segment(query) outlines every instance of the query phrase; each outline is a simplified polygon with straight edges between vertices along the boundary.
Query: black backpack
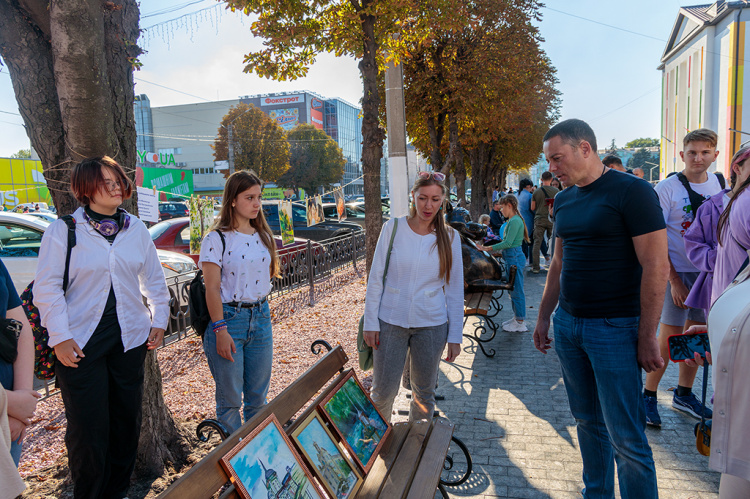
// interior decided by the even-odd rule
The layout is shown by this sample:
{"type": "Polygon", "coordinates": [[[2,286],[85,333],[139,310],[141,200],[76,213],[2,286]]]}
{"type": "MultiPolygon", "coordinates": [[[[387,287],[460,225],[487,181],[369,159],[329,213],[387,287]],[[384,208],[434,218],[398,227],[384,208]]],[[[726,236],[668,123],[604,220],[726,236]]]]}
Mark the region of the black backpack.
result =
{"type": "MultiPolygon", "coordinates": [[[[681,172],[677,174],[679,180],[687,191],[688,193],[693,215],[695,217],[699,208],[706,200],[703,196],[697,193],[691,188],[688,180],[684,174],[681,172]]],[[[724,189],[726,185],[725,179],[722,173],[718,172],[714,172],[718,179],[722,189],[724,189]]]]}
{"type": "MultiPolygon", "coordinates": [[[[189,285],[188,302],[191,325],[199,337],[203,338],[206,329],[211,322],[211,318],[209,313],[205,295],[206,289],[202,270],[199,270],[189,285]]],[[[220,236],[222,243],[222,259],[226,246],[225,235],[221,231],[216,230],[220,236]]]]}

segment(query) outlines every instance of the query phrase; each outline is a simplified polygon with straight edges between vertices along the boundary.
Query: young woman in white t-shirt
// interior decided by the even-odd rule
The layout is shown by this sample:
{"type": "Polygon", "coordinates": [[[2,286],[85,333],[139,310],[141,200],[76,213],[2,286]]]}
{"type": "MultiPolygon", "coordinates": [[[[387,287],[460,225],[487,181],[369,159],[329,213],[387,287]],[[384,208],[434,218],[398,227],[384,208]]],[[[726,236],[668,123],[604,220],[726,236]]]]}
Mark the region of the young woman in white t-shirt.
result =
{"type": "Polygon", "coordinates": [[[275,242],[262,210],[262,181],[252,173],[241,171],[231,175],[226,182],[220,218],[212,231],[203,239],[199,261],[204,274],[206,289],[206,300],[212,322],[205,332],[203,346],[216,386],[216,416],[231,434],[241,426],[240,406],[246,422],[256,414],[265,403],[270,381],[273,349],[270,311],[267,296],[271,290],[271,277],[278,275],[279,267],[275,242]]]}
{"type": "Polygon", "coordinates": [[[445,224],[442,207],[448,190],[443,183],[445,176],[438,172],[420,172],[412,190],[413,204],[409,216],[387,222],[382,230],[375,252],[367,284],[364,329],[364,339],[373,349],[373,370],[372,399],[384,417],[390,421],[393,402],[397,394],[407,352],[409,351],[412,394],[409,420],[432,419],[435,401],[434,394],[440,357],[448,343],[446,362],[451,362],[459,355],[462,336],[463,314],[463,264],[460,238],[454,229],[445,224]],[[391,235],[396,230],[385,283],[383,277],[391,235]]]}

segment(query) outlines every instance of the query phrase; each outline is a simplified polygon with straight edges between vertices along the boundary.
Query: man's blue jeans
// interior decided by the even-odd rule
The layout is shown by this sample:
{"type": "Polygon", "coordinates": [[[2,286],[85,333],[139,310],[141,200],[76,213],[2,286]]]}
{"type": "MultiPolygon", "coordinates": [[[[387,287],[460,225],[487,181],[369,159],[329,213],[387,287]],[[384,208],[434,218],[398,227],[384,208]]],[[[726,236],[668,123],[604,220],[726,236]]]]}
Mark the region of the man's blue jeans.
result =
{"type": "Polygon", "coordinates": [[[203,344],[210,370],[214,378],[216,386],[216,417],[232,433],[241,426],[240,407],[243,407],[244,423],[256,414],[266,402],[266,398],[269,387],[272,366],[273,344],[269,304],[266,302],[259,306],[252,308],[231,307],[224,303],[223,310],[229,333],[234,340],[236,351],[233,355],[234,363],[218,355],[216,347],[216,336],[210,327],[206,330],[203,344]]]}
{"type": "Polygon", "coordinates": [[[622,499],[643,499],[658,498],[658,493],[654,461],[645,433],[645,408],[642,395],[642,374],[637,362],[638,328],[639,318],[577,318],[558,307],[554,319],[555,346],[560,362],[571,411],[577,422],[578,439],[583,461],[584,499],[614,498],[614,465],[616,461],[622,499]]]}
{"type": "Polygon", "coordinates": [[[509,292],[515,319],[524,320],[526,315],[526,309],[524,287],[524,278],[526,258],[520,246],[517,247],[509,248],[503,250],[503,257],[506,263],[507,271],[510,272],[510,266],[515,265],[517,268],[516,278],[513,290],[509,292]]]}

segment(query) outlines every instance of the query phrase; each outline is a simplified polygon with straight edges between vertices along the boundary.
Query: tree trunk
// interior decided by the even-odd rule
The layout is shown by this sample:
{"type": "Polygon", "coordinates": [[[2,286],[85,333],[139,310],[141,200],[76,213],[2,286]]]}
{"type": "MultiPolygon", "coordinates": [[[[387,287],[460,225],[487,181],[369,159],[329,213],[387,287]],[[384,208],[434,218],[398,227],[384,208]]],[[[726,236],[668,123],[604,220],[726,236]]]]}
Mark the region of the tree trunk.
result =
{"type": "Polygon", "coordinates": [[[467,203],[465,190],[466,174],[466,170],[464,162],[464,153],[463,148],[459,143],[456,148],[455,162],[454,175],[456,182],[458,202],[459,206],[466,207],[467,203]]]}
{"type": "Polygon", "coordinates": [[[146,357],[145,366],[145,377],[142,408],[142,423],[137,455],[136,474],[140,477],[154,477],[163,475],[165,463],[171,463],[176,469],[183,465],[188,455],[191,444],[187,428],[175,421],[164,400],[162,388],[162,378],[155,351],[149,351],[146,357]]]}
{"type": "MultiPolygon", "coordinates": [[[[59,215],[71,213],[79,205],[70,193],[70,169],[84,157],[110,155],[122,165],[130,177],[134,178],[136,137],[134,119],[133,61],[141,52],[137,45],[139,13],[135,0],[70,2],[55,0],[49,3],[39,0],[27,0],[28,11],[16,3],[0,0],[0,54],[8,65],[18,104],[33,146],[40,156],[48,186],[59,215]]],[[[137,469],[146,476],[162,475],[166,461],[179,465],[187,454],[187,445],[163,400],[161,377],[154,352],[147,355],[143,410],[143,426],[139,445],[137,469]]],[[[135,197],[122,205],[130,212],[137,213],[135,197]]]]}
{"type": "MultiPolygon", "coordinates": [[[[368,275],[382,226],[382,215],[380,185],[381,181],[380,170],[385,134],[379,123],[380,95],[378,91],[378,72],[377,57],[378,45],[374,33],[376,16],[360,12],[364,36],[363,55],[359,65],[363,80],[364,92],[362,101],[363,115],[362,133],[363,139],[362,157],[364,180],[366,247],[366,271],[368,275]]],[[[371,7],[372,2],[362,2],[362,9],[366,11],[371,7]]]]}

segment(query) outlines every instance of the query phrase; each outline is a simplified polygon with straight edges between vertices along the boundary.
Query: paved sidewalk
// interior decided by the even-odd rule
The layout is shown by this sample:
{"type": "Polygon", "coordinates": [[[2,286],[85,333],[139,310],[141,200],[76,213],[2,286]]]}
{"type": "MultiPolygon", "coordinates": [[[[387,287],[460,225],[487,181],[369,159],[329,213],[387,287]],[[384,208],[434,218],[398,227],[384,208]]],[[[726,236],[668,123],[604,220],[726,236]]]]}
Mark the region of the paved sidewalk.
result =
{"type": "MultiPolygon", "coordinates": [[[[508,333],[498,330],[497,337],[487,345],[497,351],[495,358],[486,358],[471,340],[464,339],[463,351],[454,365],[442,362],[438,393],[446,398],[436,406],[441,413],[456,423],[455,435],[465,443],[471,452],[474,468],[470,479],[460,486],[447,488],[452,497],[569,498],[580,498],[582,463],[578,447],[575,423],[570,412],[554,347],[547,356],[543,355],[533,347],[532,333],[508,333]]],[[[717,498],[719,474],[708,469],[708,458],[697,454],[693,429],[697,420],[671,409],[671,392],[666,391],[677,384],[677,367],[671,364],[661,384],[659,397],[662,426],[661,430],[646,428],[654,455],[661,498],[717,498]]],[[[527,273],[526,284],[529,329],[533,331],[546,273],[536,275],[527,273]]],[[[501,300],[504,308],[495,318],[498,324],[512,316],[509,298],[504,295],[501,300]]],[[[395,408],[409,409],[402,390],[395,408]]],[[[696,392],[701,390],[701,373],[695,382],[696,392]]],[[[467,333],[472,328],[470,319],[466,326],[467,333]]]]}

